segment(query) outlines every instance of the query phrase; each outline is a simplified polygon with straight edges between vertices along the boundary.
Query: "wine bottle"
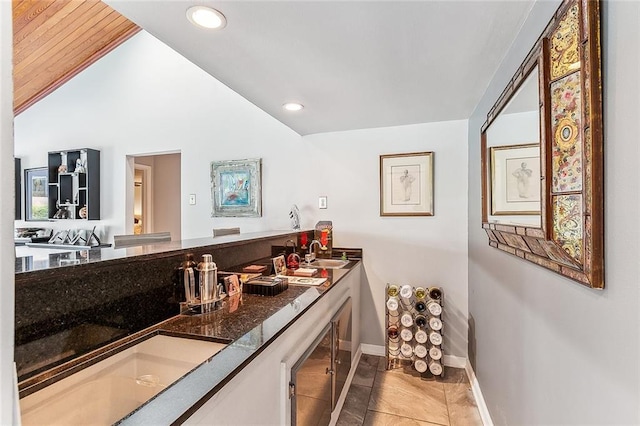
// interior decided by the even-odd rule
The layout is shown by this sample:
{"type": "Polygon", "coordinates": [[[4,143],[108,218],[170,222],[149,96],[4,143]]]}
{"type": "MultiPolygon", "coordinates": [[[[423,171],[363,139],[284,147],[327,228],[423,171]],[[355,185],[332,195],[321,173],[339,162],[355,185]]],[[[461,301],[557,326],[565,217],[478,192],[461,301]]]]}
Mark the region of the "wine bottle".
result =
{"type": "Polygon", "coordinates": [[[418,372],[422,373],[426,372],[427,368],[427,364],[424,360],[419,358],[420,359],[416,359],[414,363],[414,367],[418,372]]]}
{"type": "Polygon", "coordinates": [[[395,325],[390,325],[387,331],[389,339],[397,341],[399,335],[397,326],[395,325]]]}
{"type": "Polygon", "coordinates": [[[400,354],[400,345],[398,341],[389,341],[388,345],[389,355],[394,356],[396,356],[400,354]]]}
{"type": "Polygon", "coordinates": [[[438,360],[442,358],[442,350],[437,346],[431,346],[429,349],[428,354],[429,352],[429,357],[434,360],[438,360]]]}
{"type": "Polygon", "coordinates": [[[400,350],[401,353],[404,357],[409,358],[412,356],[413,352],[412,346],[405,342],[401,345],[400,350]]]}
{"type": "Polygon", "coordinates": [[[405,299],[410,299],[413,293],[412,287],[409,285],[402,285],[400,289],[400,296],[405,299]]]}
{"type": "Polygon", "coordinates": [[[393,285],[389,285],[387,291],[388,296],[392,297],[396,297],[398,294],[399,290],[397,285],[391,284],[393,285]]]}
{"type": "Polygon", "coordinates": [[[399,305],[398,299],[395,297],[389,297],[389,298],[386,303],[387,308],[390,313],[396,313],[398,309],[399,305]]]}
{"type": "MultiPolygon", "coordinates": [[[[443,326],[441,319],[437,317],[430,317],[429,320],[429,326],[432,330],[437,331],[441,330],[443,326]]],[[[417,320],[416,318],[416,322],[417,324],[417,320]]]]}
{"type": "Polygon", "coordinates": [[[419,327],[424,327],[427,323],[427,321],[424,315],[417,315],[415,319],[415,324],[419,327]]]}
{"type": "Polygon", "coordinates": [[[426,295],[426,292],[424,288],[422,287],[416,287],[415,292],[416,298],[419,299],[424,299],[426,295]]]}
{"type": "Polygon", "coordinates": [[[439,332],[435,331],[433,331],[429,333],[429,341],[434,345],[441,345],[443,340],[442,337],[442,336],[439,332]]]}
{"type": "Polygon", "coordinates": [[[430,299],[437,301],[441,301],[442,294],[442,290],[440,288],[436,287],[429,287],[428,290],[428,294],[430,299]]]}
{"type": "Polygon", "coordinates": [[[437,302],[432,300],[427,303],[427,308],[431,315],[435,316],[439,316],[442,312],[442,308],[440,304],[437,302]]]}
{"type": "Polygon", "coordinates": [[[433,361],[430,361],[428,366],[431,373],[436,376],[440,376],[443,372],[443,368],[440,362],[435,360],[431,360],[433,361]]]}
{"type": "Polygon", "coordinates": [[[416,311],[421,313],[425,311],[427,305],[422,301],[418,301],[417,303],[416,301],[415,307],[416,311]]]}
{"type": "Polygon", "coordinates": [[[411,314],[412,313],[406,312],[404,313],[403,313],[400,320],[402,325],[405,327],[411,327],[413,324],[413,318],[411,314]]]}
{"type": "Polygon", "coordinates": [[[413,333],[410,329],[406,328],[403,328],[400,333],[400,336],[402,340],[406,342],[411,341],[413,337],[413,333]]]}
{"type": "Polygon", "coordinates": [[[427,354],[427,350],[425,346],[420,344],[419,344],[414,347],[414,352],[417,357],[421,358],[425,358],[427,354]]]}
{"type": "Polygon", "coordinates": [[[415,334],[415,341],[422,344],[427,342],[428,338],[428,337],[427,333],[423,330],[418,329],[415,334]]]}

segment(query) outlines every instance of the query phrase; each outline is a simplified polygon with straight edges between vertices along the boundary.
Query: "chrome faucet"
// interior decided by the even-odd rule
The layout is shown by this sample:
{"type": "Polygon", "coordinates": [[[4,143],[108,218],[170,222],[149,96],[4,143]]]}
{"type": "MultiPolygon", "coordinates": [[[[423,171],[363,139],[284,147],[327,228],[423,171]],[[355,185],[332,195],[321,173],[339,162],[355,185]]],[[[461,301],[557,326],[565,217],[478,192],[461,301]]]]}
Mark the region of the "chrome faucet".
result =
{"type": "Polygon", "coordinates": [[[314,239],[310,242],[308,252],[309,258],[307,261],[307,256],[305,256],[305,261],[306,259],[308,264],[309,263],[314,260],[315,260],[316,256],[315,251],[314,253],[313,247],[314,243],[317,244],[318,248],[321,249],[321,245],[319,241],[315,239],[314,239]]]}

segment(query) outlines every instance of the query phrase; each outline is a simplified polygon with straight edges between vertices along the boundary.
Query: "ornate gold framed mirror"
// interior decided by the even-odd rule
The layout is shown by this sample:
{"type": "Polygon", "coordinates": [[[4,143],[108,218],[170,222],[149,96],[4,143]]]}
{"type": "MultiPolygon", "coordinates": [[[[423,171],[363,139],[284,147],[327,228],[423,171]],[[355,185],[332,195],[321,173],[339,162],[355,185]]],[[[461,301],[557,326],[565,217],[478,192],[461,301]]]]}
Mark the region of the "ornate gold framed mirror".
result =
{"type": "Polygon", "coordinates": [[[604,247],[603,138],[600,27],[600,2],[592,0],[564,0],[548,25],[489,113],[481,131],[482,157],[482,221],[491,246],[542,266],[589,287],[604,289],[604,247]]]}

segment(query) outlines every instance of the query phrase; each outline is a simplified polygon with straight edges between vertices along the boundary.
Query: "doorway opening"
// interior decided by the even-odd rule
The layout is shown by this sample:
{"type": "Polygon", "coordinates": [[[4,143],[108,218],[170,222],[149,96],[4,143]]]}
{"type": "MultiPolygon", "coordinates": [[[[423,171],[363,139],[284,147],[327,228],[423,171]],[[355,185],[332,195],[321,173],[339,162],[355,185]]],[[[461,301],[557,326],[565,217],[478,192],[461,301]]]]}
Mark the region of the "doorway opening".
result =
{"type": "Polygon", "coordinates": [[[181,240],[181,153],[163,153],[150,155],[128,156],[127,191],[126,233],[135,235],[165,232],[170,232],[172,241],[181,240]]]}

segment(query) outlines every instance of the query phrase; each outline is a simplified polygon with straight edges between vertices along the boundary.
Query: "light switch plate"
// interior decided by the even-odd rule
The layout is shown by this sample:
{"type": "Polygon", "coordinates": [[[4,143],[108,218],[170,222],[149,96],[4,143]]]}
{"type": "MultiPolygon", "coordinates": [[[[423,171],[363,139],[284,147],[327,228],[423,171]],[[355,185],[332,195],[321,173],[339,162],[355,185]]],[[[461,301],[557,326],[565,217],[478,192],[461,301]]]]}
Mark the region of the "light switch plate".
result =
{"type": "Polygon", "coordinates": [[[318,202],[319,209],[326,209],[327,207],[327,196],[320,196],[318,202]]]}
{"type": "Polygon", "coordinates": [[[189,205],[195,205],[196,203],[196,194],[189,194],[189,205]]]}

